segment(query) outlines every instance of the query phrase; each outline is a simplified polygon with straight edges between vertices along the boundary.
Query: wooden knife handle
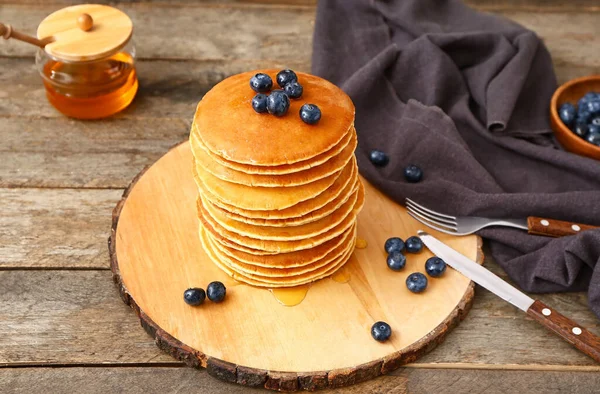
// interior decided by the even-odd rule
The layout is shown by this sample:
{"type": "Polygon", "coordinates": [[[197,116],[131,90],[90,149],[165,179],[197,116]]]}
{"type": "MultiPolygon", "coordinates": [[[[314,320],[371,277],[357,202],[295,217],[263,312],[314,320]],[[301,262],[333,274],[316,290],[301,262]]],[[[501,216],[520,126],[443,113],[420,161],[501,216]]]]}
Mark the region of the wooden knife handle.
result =
{"type": "Polygon", "coordinates": [[[527,312],[527,314],[553,332],[599,363],[600,363],[600,338],[576,323],[552,309],[540,301],[535,300],[527,312]]]}
{"type": "Polygon", "coordinates": [[[599,227],[576,223],[536,217],[527,217],[528,227],[528,233],[530,234],[557,237],[573,235],[586,230],[598,228],[599,227]]]}

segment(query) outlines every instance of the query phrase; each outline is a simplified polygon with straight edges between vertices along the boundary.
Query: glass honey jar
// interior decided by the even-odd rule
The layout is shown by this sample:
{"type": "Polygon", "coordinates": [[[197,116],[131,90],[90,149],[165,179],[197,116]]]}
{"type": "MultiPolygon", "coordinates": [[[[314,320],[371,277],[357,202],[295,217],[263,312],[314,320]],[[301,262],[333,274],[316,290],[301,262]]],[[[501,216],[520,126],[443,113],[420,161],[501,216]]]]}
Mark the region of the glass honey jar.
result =
{"type": "Polygon", "coordinates": [[[133,29],[131,19],[121,11],[109,6],[88,4],[64,8],[48,16],[40,25],[37,33],[38,39],[48,43],[37,52],[36,65],[44,84],[49,102],[58,110],[69,117],[81,119],[97,119],[110,116],[126,108],[133,100],[138,89],[138,81],[135,68],[135,48],[130,41],[133,29]]]}

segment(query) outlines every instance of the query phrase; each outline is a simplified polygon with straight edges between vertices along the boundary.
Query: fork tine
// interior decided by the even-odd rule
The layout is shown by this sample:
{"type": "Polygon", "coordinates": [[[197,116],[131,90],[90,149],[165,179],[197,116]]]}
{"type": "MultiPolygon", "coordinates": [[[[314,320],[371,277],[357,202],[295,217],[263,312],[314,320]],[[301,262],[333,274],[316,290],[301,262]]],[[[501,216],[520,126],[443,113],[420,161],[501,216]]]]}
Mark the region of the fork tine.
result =
{"type": "Polygon", "coordinates": [[[450,225],[454,226],[458,225],[456,221],[436,216],[425,211],[413,205],[409,202],[407,200],[407,206],[406,204],[407,209],[411,210],[420,214],[433,222],[437,223],[450,225]]]}
{"type": "Polygon", "coordinates": [[[456,217],[440,213],[427,208],[419,204],[408,198],[406,198],[406,202],[411,204],[416,207],[431,214],[432,215],[448,219],[454,221],[456,221],[456,217]]]}
{"type": "Polygon", "coordinates": [[[446,234],[457,235],[457,232],[436,226],[427,221],[423,220],[412,213],[408,212],[409,215],[418,221],[424,224],[429,227],[446,234]]]}
{"type": "Polygon", "coordinates": [[[431,224],[448,229],[450,231],[458,231],[457,227],[455,225],[451,225],[433,220],[412,209],[409,206],[408,211],[409,213],[420,218],[422,222],[424,221],[431,224]]]}

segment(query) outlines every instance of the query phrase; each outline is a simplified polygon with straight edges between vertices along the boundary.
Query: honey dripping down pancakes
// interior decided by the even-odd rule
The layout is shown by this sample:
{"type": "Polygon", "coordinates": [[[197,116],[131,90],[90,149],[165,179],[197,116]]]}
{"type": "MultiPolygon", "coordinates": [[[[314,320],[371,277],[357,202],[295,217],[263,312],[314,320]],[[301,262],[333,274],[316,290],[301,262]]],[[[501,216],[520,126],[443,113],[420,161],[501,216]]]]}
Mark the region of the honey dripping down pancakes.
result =
{"type": "Polygon", "coordinates": [[[210,259],[227,274],[237,280],[255,286],[273,288],[298,286],[331,276],[351,258],[356,242],[356,218],[364,203],[364,188],[360,181],[354,152],[358,143],[354,126],[354,106],[349,97],[336,86],[320,78],[302,73],[292,74],[298,79],[293,86],[277,86],[277,70],[262,70],[235,75],[222,81],[206,94],[197,107],[190,134],[190,142],[194,158],[193,173],[199,192],[197,207],[200,241],[210,259]],[[255,108],[257,98],[269,103],[290,105],[282,109],[261,113],[255,108]],[[260,82],[271,79],[274,85],[258,89],[249,82],[257,73],[262,73],[260,82]],[[280,87],[290,94],[277,103],[271,95],[284,95],[280,87]]]}

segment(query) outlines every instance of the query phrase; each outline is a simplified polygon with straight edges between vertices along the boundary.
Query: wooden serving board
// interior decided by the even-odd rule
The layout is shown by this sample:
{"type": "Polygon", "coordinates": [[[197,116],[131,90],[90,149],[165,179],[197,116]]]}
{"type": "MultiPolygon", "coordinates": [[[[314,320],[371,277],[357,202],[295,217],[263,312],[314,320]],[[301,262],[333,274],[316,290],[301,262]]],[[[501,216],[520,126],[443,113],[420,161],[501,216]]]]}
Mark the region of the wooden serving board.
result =
{"type": "MultiPolygon", "coordinates": [[[[366,203],[358,219],[358,237],[368,241],[366,249],[357,249],[345,268],[351,279],[345,284],[328,278],[312,284],[303,302],[293,307],[282,306],[270,291],[242,284],[229,278],[212,263],[201,247],[196,212],[197,189],[192,177],[192,155],[186,141],[175,147],[133,181],[114,211],[112,231],[109,242],[113,273],[123,298],[138,314],[144,327],[160,348],[191,365],[206,367],[211,374],[227,381],[279,390],[315,389],[348,385],[386,373],[414,360],[434,348],[466,314],[473,300],[473,284],[459,273],[449,268],[441,279],[430,278],[427,290],[421,294],[409,293],[404,281],[411,272],[424,272],[424,262],[433,255],[426,250],[419,254],[407,254],[407,267],[401,272],[394,272],[387,268],[383,243],[391,236],[409,237],[423,226],[411,218],[406,211],[366,182],[366,203]],[[190,287],[203,287],[217,279],[227,286],[227,299],[218,305],[207,301],[197,308],[183,303],[183,291],[190,287]],[[370,335],[371,324],[380,320],[390,323],[393,336],[385,343],[376,342],[370,335]]],[[[482,263],[483,257],[479,236],[452,237],[428,230],[464,254],[482,263]]]]}

